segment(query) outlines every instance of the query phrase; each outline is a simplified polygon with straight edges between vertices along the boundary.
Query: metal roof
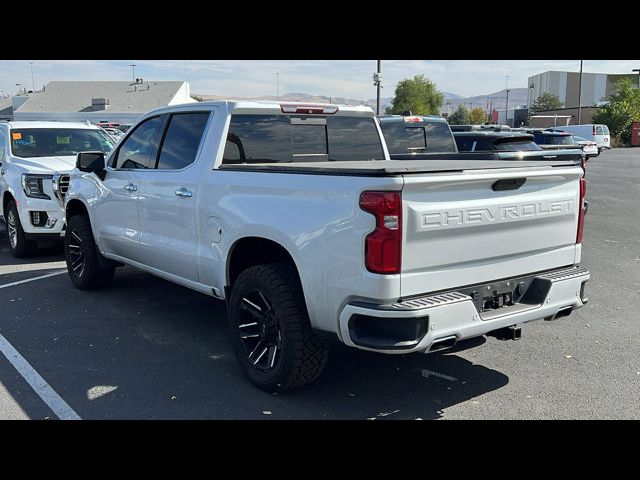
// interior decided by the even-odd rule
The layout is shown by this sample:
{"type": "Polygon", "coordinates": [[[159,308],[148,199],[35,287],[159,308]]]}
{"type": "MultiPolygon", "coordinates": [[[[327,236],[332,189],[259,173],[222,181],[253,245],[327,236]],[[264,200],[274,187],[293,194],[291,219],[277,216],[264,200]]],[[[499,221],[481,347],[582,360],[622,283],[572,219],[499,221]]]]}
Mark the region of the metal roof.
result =
{"type": "Polygon", "coordinates": [[[108,114],[112,112],[143,112],[166,105],[172,100],[184,83],[183,81],[146,81],[136,84],[125,81],[52,81],[47,84],[44,92],[36,92],[21,106],[15,111],[24,112],[104,112],[108,114]],[[104,98],[108,100],[109,104],[106,110],[97,109],[92,106],[93,98],[104,98]]]}

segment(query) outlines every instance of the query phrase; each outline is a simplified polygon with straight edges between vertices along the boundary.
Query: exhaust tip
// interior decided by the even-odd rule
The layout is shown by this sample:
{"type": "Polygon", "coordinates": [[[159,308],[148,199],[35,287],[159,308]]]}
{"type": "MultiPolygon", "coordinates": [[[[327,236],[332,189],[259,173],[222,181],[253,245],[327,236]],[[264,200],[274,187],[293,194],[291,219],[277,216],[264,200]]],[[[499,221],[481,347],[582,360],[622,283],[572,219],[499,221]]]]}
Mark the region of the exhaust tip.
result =
{"type": "Polygon", "coordinates": [[[429,349],[429,352],[433,352],[448,349],[454,346],[457,342],[457,337],[455,335],[447,337],[441,338],[434,341],[429,349]]]}

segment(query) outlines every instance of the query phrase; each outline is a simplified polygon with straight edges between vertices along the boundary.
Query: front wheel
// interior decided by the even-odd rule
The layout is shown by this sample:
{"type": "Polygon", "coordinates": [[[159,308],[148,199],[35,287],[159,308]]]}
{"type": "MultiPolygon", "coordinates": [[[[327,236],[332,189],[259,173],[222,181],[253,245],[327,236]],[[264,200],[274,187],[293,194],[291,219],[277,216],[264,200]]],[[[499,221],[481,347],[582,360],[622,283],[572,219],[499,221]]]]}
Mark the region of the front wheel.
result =
{"type": "Polygon", "coordinates": [[[27,240],[26,236],[21,223],[17,207],[15,201],[12,200],[8,205],[5,214],[5,220],[10,250],[13,256],[17,258],[23,258],[31,256],[36,252],[36,242],[32,240],[27,240]]]}
{"type": "Polygon", "coordinates": [[[262,389],[269,391],[281,391],[297,387],[315,380],[325,367],[328,357],[328,341],[317,336],[311,328],[299,279],[296,270],[290,265],[283,262],[249,267],[239,275],[233,287],[229,303],[229,326],[235,354],[242,369],[252,382],[262,389]]]}
{"type": "Polygon", "coordinates": [[[75,215],[68,223],[64,243],[65,258],[69,275],[74,286],[82,290],[90,290],[104,287],[111,283],[115,271],[114,267],[101,268],[99,255],[92,232],[88,215],[75,215]]]}

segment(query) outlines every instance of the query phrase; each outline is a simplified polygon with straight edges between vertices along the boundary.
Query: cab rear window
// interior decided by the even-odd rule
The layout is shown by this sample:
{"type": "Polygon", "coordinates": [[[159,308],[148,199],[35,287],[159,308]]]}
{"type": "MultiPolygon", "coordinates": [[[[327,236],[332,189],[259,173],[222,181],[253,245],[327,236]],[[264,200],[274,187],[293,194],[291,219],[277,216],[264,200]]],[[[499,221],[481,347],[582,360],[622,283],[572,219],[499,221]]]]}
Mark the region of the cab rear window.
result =
{"type": "Polygon", "coordinates": [[[255,163],[280,163],[303,162],[379,160],[384,159],[381,141],[373,117],[320,116],[290,115],[232,115],[222,164],[255,163]]]}

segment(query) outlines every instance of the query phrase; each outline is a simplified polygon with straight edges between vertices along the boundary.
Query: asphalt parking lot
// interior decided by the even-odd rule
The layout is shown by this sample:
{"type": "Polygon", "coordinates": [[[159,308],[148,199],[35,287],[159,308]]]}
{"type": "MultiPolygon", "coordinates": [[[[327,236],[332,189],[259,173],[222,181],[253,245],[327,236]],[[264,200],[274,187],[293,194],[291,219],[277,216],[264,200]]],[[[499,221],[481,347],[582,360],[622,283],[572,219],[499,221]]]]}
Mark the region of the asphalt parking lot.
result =
{"type": "Polygon", "coordinates": [[[591,269],[590,304],[568,317],[552,322],[540,321],[526,324],[520,341],[501,341],[491,337],[479,340],[477,348],[444,354],[393,356],[373,354],[335,345],[323,376],[316,383],[292,392],[276,395],[260,392],[245,380],[236,364],[226,332],[226,316],[224,303],[127,267],[118,270],[111,289],[86,293],[73,289],[64,269],[62,251],[55,248],[27,261],[14,259],[9,253],[4,228],[0,234],[0,344],[5,339],[25,362],[17,362],[0,353],[0,419],[58,418],[60,411],[72,412],[82,419],[569,419],[640,419],[640,172],[640,149],[620,149],[607,152],[589,162],[587,196],[590,203],[586,224],[582,263],[591,269]],[[26,363],[41,379],[30,377],[32,383],[49,385],[53,392],[48,404],[33,391],[20,367],[26,363]]]}

